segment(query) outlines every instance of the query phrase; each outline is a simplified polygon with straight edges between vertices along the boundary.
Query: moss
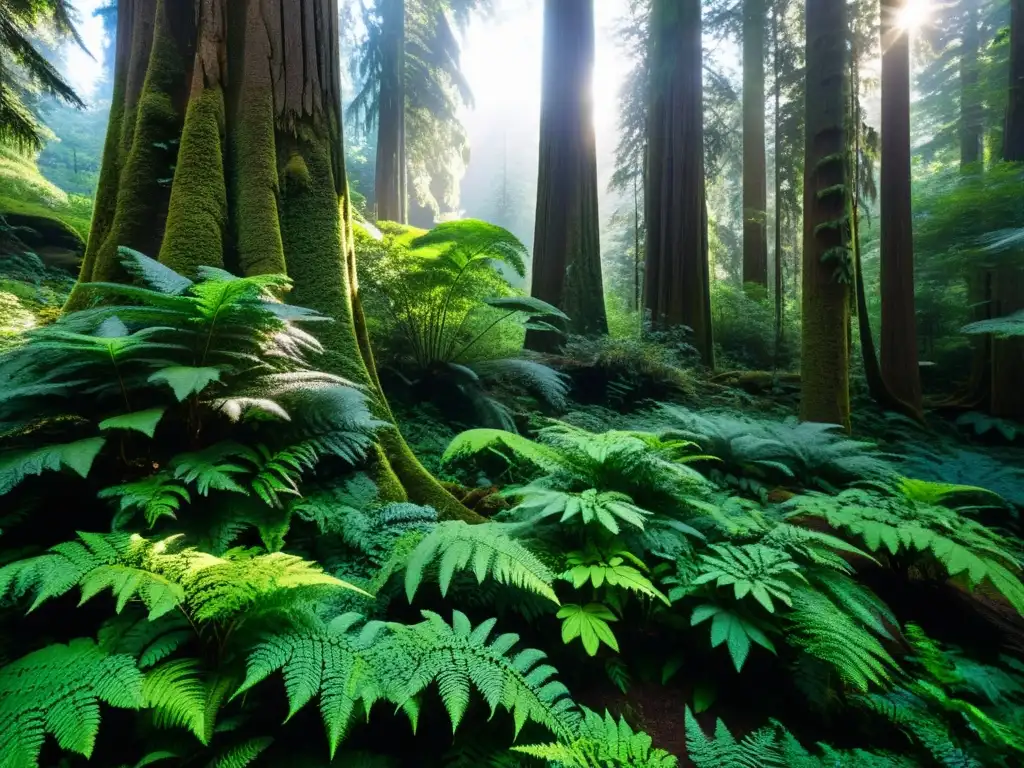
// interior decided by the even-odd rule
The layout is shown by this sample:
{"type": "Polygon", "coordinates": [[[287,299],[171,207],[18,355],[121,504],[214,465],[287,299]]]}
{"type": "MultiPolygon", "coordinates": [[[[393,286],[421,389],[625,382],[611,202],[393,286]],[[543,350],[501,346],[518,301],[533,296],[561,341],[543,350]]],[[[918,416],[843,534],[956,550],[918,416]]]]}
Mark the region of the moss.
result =
{"type": "MultiPolygon", "coordinates": [[[[374,415],[394,425],[395,420],[379,387],[361,309],[349,292],[355,277],[349,273],[351,261],[343,236],[344,221],[334,181],[332,160],[328,142],[304,141],[282,136],[278,146],[289,146],[281,172],[281,234],[287,260],[288,272],[295,285],[289,301],[333,317],[334,323],[321,325],[314,330],[326,350],[325,369],[365,386],[373,396],[374,415]]],[[[395,426],[381,431],[379,435],[381,450],[374,458],[374,474],[385,498],[408,498],[416,503],[434,506],[443,517],[478,522],[483,518],[460,505],[418,461],[395,426]]]]}
{"type": "Polygon", "coordinates": [[[35,248],[50,244],[82,254],[86,248],[82,230],[88,230],[88,221],[78,217],[66,216],[43,205],[21,200],[0,197],[0,216],[4,217],[9,225],[29,227],[37,234],[20,234],[19,238],[35,248]]]}
{"type": "Polygon", "coordinates": [[[250,275],[286,272],[286,266],[279,221],[278,200],[278,180],[272,94],[269,88],[256,88],[247,75],[238,95],[229,142],[232,169],[232,216],[237,266],[243,274],[250,275]]]}
{"type": "MultiPolygon", "coordinates": [[[[106,164],[100,180],[102,198],[112,184],[117,188],[116,207],[108,230],[101,243],[90,243],[86,262],[91,268],[90,281],[117,281],[125,278],[118,256],[118,246],[128,246],[151,255],[157,253],[164,233],[159,225],[165,218],[182,121],[181,110],[174,104],[186,79],[186,68],[171,29],[165,0],[160,0],[157,6],[153,41],[145,80],[137,106],[131,114],[125,114],[121,128],[121,151],[124,155],[123,167],[118,169],[114,163],[106,164]]],[[[69,302],[69,307],[78,307],[84,300],[84,294],[77,286],[69,302]]],[[[106,216],[110,213],[104,209],[98,215],[106,216]]]]}
{"type": "Polygon", "coordinates": [[[181,274],[192,277],[200,265],[222,266],[224,249],[223,238],[227,214],[227,195],[225,185],[223,154],[224,102],[222,90],[218,87],[204,89],[190,100],[186,116],[166,221],[165,234],[159,257],[160,261],[181,274]]]}

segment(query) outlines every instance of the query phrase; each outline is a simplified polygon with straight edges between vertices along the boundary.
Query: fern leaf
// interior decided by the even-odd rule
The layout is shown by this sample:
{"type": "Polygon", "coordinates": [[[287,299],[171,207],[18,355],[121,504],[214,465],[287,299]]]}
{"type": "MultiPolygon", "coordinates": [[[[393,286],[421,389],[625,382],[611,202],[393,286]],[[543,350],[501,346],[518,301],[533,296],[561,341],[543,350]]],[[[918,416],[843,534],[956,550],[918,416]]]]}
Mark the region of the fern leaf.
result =
{"type": "Polygon", "coordinates": [[[166,407],[159,407],[108,418],[99,423],[99,429],[104,431],[114,429],[137,431],[152,439],[158,425],[166,411],[166,407]]]}
{"type": "Polygon", "coordinates": [[[61,748],[90,757],[100,724],[100,702],[119,708],[138,709],[144,705],[143,679],[131,657],[121,654],[108,654],[88,639],[76,639],[65,645],[52,645],[30,654],[0,669],[0,765],[16,768],[35,767],[46,733],[52,734],[61,748]]]}
{"type": "Polygon", "coordinates": [[[206,689],[201,677],[200,664],[196,659],[181,659],[164,663],[146,673],[142,688],[143,706],[153,710],[154,721],[157,726],[163,728],[184,727],[191,731],[202,743],[207,744],[207,729],[205,725],[206,703],[206,689]]]}
{"type": "Polygon", "coordinates": [[[207,768],[246,768],[254,762],[273,742],[273,737],[259,737],[249,739],[228,749],[209,762],[207,768]]]}
{"type": "Polygon", "coordinates": [[[424,537],[409,558],[406,574],[406,592],[410,603],[422,581],[427,566],[440,556],[438,576],[442,595],[446,595],[455,571],[471,568],[479,584],[487,578],[541,595],[557,604],[558,600],[552,587],[554,575],[535,555],[512,536],[513,527],[495,523],[471,526],[461,521],[449,521],[437,525],[431,533],[424,537]]]}
{"type": "Polygon", "coordinates": [[[83,478],[87,476],[94,461],[106,443],[105,437],[93,437],[69,443],[45,446],[41,448],[9,452],[0,459],[0,496],[8,493],[30,475],[40,475],[45,471],[58,471],[63,467],[70,469],[83,478]]]}
{"type": "Polygon", "coordinates": [[[222,372],[220,368],[212,367],[170,366],[161,369],[150,375],[148,379],[150,383],[165,384],[171,388],[177,400],[181,402],[192,395],[201,393],[212,383],[219,382],[222,372]]]}

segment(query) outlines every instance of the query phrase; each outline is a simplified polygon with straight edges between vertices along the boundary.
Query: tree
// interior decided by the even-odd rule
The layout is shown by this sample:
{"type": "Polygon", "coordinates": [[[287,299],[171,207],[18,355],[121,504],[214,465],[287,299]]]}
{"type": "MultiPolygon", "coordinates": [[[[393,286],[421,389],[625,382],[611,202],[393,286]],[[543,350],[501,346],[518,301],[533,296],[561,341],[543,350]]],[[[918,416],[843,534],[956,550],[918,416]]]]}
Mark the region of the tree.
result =
{"type": "Polygon", "coordinates": [[[379,0],[378,9],[381,20],[380,66],[377,125],[378,129],[375,185],[376,219],[407,223],[408,215],[406,145],[405,80],[404,73],[406,21],[405,0],[379,0]]]}
{"type": "Polygon", "coordinates": [[[200,5],[171,0],[119,0],[114,89],[106,147],[87,252],[68,307],[81,308],[90,301],[90,283],[127,281],[117,250],[124,246],[159,257],[160,262],[188,276],[205,264],[243,275],[287,273],[295,285],[289,300],[335,319],[316,334],[326,349],[325,364],[330,371],[363,386],[374,395],[376,416],[389,424],[381,433],[374,471],[387,497],[431,504],[450,517],[470,516],[418,462],[400,435],[379,386],[356,286],[355,261],[341,127],[338,0],[204,0],[200,5]]]}
{"type": "MultiPolygon", "coordinates": [[[[538,184],[531,295],[556,306],[569,316],[567,331],[586,335],[607,334],[600,255],[596,146],[593,118],[592,75],[595,55],[594,0],[545,0],[545,11],[538,184]]],[[[558,334],[541,330],[527,333],[527,346],[537,350],[550,349],[559,343],[558,334]]]]}
{"type": "Polygon", "coordinates": [[[711,319],[703,139],[701,7],[699,0],[654,0],[650,25],[650,94],[648,124],[648,164],[645,187],[646,257],[644,301],[654,327],[687,326],[693,330],[693,343],[705,364],[714,366],[711,319]]]}
{"type": "MultiPolygon", "coordinates": [[[[1009,87],[1002,147],[1003,160],[1024,165],[1024,0],[1010,0],[1010,60],[1009,87]]],[[[994,416],[1020,419],[1024,418],[1024,398],[1021,393],[1024,382],[1024,340],[1015,338],[993,339],[991,353],[991,411],[994,416]]],[[[1021,262],[1021,253],[1016,250],[1001,254],[1006,261],[997,266],[991,282],[992,298],[991,311],[993,317],[1004,317],[1024,308],[1024,266],[1021,262]]]]}
{"type": "Polygon", "coordinates": [[[847,29],[845,4],[834,0],[806,0],[806,89],[805,114],[806,132],[804,200],[803,291],[802,301],[803,323],[801,373],[801,419],[850,426],[849,377],[849,344],[850,290],[852,260],[848,246],[849,229],[845,92],[847,29]]]}
{"type": "Polygon", "coordinates": [[[768,282],[766,158],[765,145],[765,39],[766,14],[765,0],[744,0],[743,7],[743,279],[744,285],[754,284],[766,290],[768,282]]]}
{"type": "Polygon", "coordinates": [[[42,149],[42,137],[39,124],[23,100],[25,92],[42,92],[75,107],[82,108],[84,103],[58,71],[39,50],[31,38],[34,30],[48,26],[61,38],[70,38],[83,45],[72,23],[72,10],[70,0],[36,0],[32,2],[0,2],[0,53],[4,60],[0,70],[0,141],[35,150],[42,149]],[[15,63],[15,72],[10,71],[9,62],[15,63]]]}
{"type": "Polygon", "coordinates": [[[880,198],[882,315],[881,320],[881,369],[886,385],[894,396],[919,411],[921,406],[921,390],[918,361],[914,284],[914,262],[911,199],[910,86],[910,51],[908,31],[900,26],[900,16],[908,0],[881,0],[882,69],[881,74],[881,179],[880,198]]]}

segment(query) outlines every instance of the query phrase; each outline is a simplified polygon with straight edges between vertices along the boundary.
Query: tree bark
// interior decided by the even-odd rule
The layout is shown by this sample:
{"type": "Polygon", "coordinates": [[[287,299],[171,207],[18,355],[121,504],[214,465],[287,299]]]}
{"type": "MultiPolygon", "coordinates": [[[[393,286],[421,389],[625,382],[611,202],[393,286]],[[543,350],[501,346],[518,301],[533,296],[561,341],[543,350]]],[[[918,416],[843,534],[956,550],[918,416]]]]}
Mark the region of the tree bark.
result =
{"type": "Polygon", "coordinates": [[[644,302],[655,328],[686,326],[693,330],[693,343],[705,364],[713,368],[714,359],[710,299],[705,181],[704,176],[701,8],[700,0],[654,0],[652,6],[650,52],[651,75],[648,123],[648,157],[645,196],[645,220],[647,228],[644,302]]]}
{"type": "Polygon", "coordinates": [[[745,286],[755,286],[755,293],[766,294],[768,281],[767,236],[767,199],[765,133],[765,37],[766,13],[765,0],[744,0],[743,9],[743,238],[743,281],[745,286]]]}
{"type": "Polygon", "coordinates": [[[378,4],[382,20],[382,59],[378,114],[378,127],[375,186],[376,216],[378,221],[408,222],[404,61],[405,63],[405,0],[382,0],[378,4]]]}
{"type": "Polygon", "coordinates": [[[881,0],[882,71],[880,204],[881,308],[881,372],[887,387],[892,394],[916,411],[921,410],[921,394],[916,325],[911,194],[910,95],[910,67],[909,34],[898,25],[899,13],[906,7],[907,0],[881,0]]]}
{"type": "MultiPolygon", "coordinates": [[[[570,316],[565,331],[586,335],[600,335],[608,332],[601,272],[596,151],[593,112],[592,79],[595,53],[594,0],[545,0],[542,98],[537,202],[532,273],[532,295],[557,307],[570,316]]],[[[560,334],[544,331],[529,331],[525,344],[533,350],[549,351],[561,344],[560,334]]]]}
{"type": "Polygon", "coordinates": [[[481,520],[458,503],[418,462],[399,433],[378,382],[358,294],[341,123],[340,62],[337,0],[120,0],[114,101],[87,255],[68,307],[73,310],[89,303],[89,282],[128,279],[119,263],[117,248],[123,245],[158,257],[161,262],[189,276],[203,265],[223,267],[243,276],[285,271],[295,284],[289,300],[334,318],[316,331],[326,351],[319,366],[361,384],[371,393],[375,415],[391,424],[379,433],[379,446],[371,461],[383,498],[434,505],[444,517],[481,520]]]}
{"type": "Polygon", "coordinates": [[[801,419],[850,427],[849,377],[849,341],[850,287],[855,269],[849,247],[849,193],[845,102],[847,25],[845,3],[828,0],[806,0],[806,135],[804,196],[803,313],[801,380],[801,419]]]}
{"type": "Polygon", "coordinates": [[[773,80],[774,110],[774,198],[775,202],[774,231],[774,332],[773,369],[777,370],[784,337],[783,313],[784,305],[784,278],[782,264],[782,186],[781,163],[782,147],[781,124],[781,75],[779,34],[780,10],[773,2],[772,9],[773,80]]]}
{"type": "MultiPolygon", "coordinates": [[[[1024,339],[1017,337],[1005,339],[993,338],[991,353],[991,413],[998,417],[1024,420],[1024,339]]],[[[1009,162],[1024,163],[1024,0],[1011,0],[1010,60],[1009,91],[1003,139],[1003,159],[1009,162]]],[[[1024,308],[1024,255],[1019,251],[1002,257],[1007,261],[994,271],[991,286],[992,303],[991,312],[993,317],[1003,317],[1024,308]]]]}

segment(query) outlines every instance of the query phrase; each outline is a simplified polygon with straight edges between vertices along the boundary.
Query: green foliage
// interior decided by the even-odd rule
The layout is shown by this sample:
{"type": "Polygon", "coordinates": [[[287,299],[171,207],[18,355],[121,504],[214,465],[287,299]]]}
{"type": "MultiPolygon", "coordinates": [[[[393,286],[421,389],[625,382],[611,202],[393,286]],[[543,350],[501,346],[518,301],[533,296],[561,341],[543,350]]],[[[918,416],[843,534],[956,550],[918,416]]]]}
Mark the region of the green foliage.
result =
{"type": "Polygon", "coordinates": [[[814,755],[800,745],[794,736],[777,723],[755,731],[738,740],[720,719],[716,723],[714,736],[710,738],[703,732],[690,710],[687,707],[685,721],[688,755],[697,768],[912,768],[916,763],[894,755],[857,750],[846,752],[836,750],[826,745],[819,745],[821,756],[814,755]]]}
{"type": "Polygon", "coordinates": [[[975,521],[960,511],[941,506],[914,501],[902,493],[849,489],[834,496],[812,495],[796,497],[787,503],[790,517],[812,516],[822,518],[832,527],[847,532],[862,541],[871,552],[896,556],[903,553],[918,553],[936,564],[950,577],[960,577],[971,589],[986,582],[1000,592],[1018,612],[1024,613],[1024,586],[1020,579],[1021,562],[1015,545],[995,531],[975,521]]]}
{"type": "Polygon", "coordinates": [[[406,573],[406,593],[411,603],[422,581],[428,564],[438,560],[438,579],[442,595],[446,595],[455,571],[471,568],[479,584],[487,578],[538,594],[554,602],[559,602],[552,587],[554,575],[535,555],[515,538],[516,527],[494,523],[482,525],[469,525],[461,521],[447,521],[439,524],[423,538],[409,557],[406,573]]]}
{"type": "Polygon", "coordinates": [[[143,707],[145,684],[131,657],[123,654],[108,654],[88,639],[77,639],[66,645],[51,645],[34,652],[0,669],[0,764],[14,768],[35,765],[46,734],[52,734],[61,748],[89,757],[92,753],[100,723],[100,703],[129,710],[143,707]]]}
{"type": "Polygon", "coordinates": [[[522,277],[525,273],[526,248],[508,231],[480,220],[461,220],[444,223],[427,232],[392,227],[379,242],[362,237],[361,266],[365,265],[365,303],[373,322],[369,328],[382,362],[396,369],[412,391],[431,393],[438,404],[448,406],[455,419],[515,430],[511,414],[500,395],[520,391],[533,395],[548,408],[563,409],[568,388],[567,379],[539,361],[522,356],[522,330],[565,318],[558,309],[538,299],[516,295],[501,270],[506,269],[522,277]],[[439,394],[453,390],[459,397],[443,400],[439,394]],[[468,401],[473,415],[465,410],[468,401]]]}
{"type": "Polygon", "coordinates": [[[622,717],[617,721],[607,712],[602,716],[595,712],[584,708],[578,732],[570,742],[513,747],[515,751],[547,761],[562,768],[611,768],[619,766],[630,766],[636,768],[675,768],[678,764],[677,759],[667,752],[653,747],[651,738],[647,734],[634,732],[622,717]]]}
{"type": "Polygon", "coordinates": [[[564,686],[551,679],[555,669],[541,663],[545,654],[528,648],[510,657],[511,648],[519,641],[516,635],[506,634],[490,639],[495,622],[492,618],[473,628],[466,616],[455,610],[452,625],[433,612],[423,611],[425,621],[412,627],[374,622],[359,626],[361,616],[349,613],[312,632],[278,635],[257,646],[250,658],[247,677],[235,695],[242,693],[278,670],[283,670],[292,715],[319,694],[332,755],[348,726],[358,703],[366,708],[379,699],[390,701],[405,711],[415,726],[419,710],[416,696],[435,682],[453,727],[457,728],[470,702],[471,688],[475,688],[493,712],[500,707],[512,713],[517,733],[527,721],[537,722],[559,735],[570,732],[579,718],[564,686]]]}

